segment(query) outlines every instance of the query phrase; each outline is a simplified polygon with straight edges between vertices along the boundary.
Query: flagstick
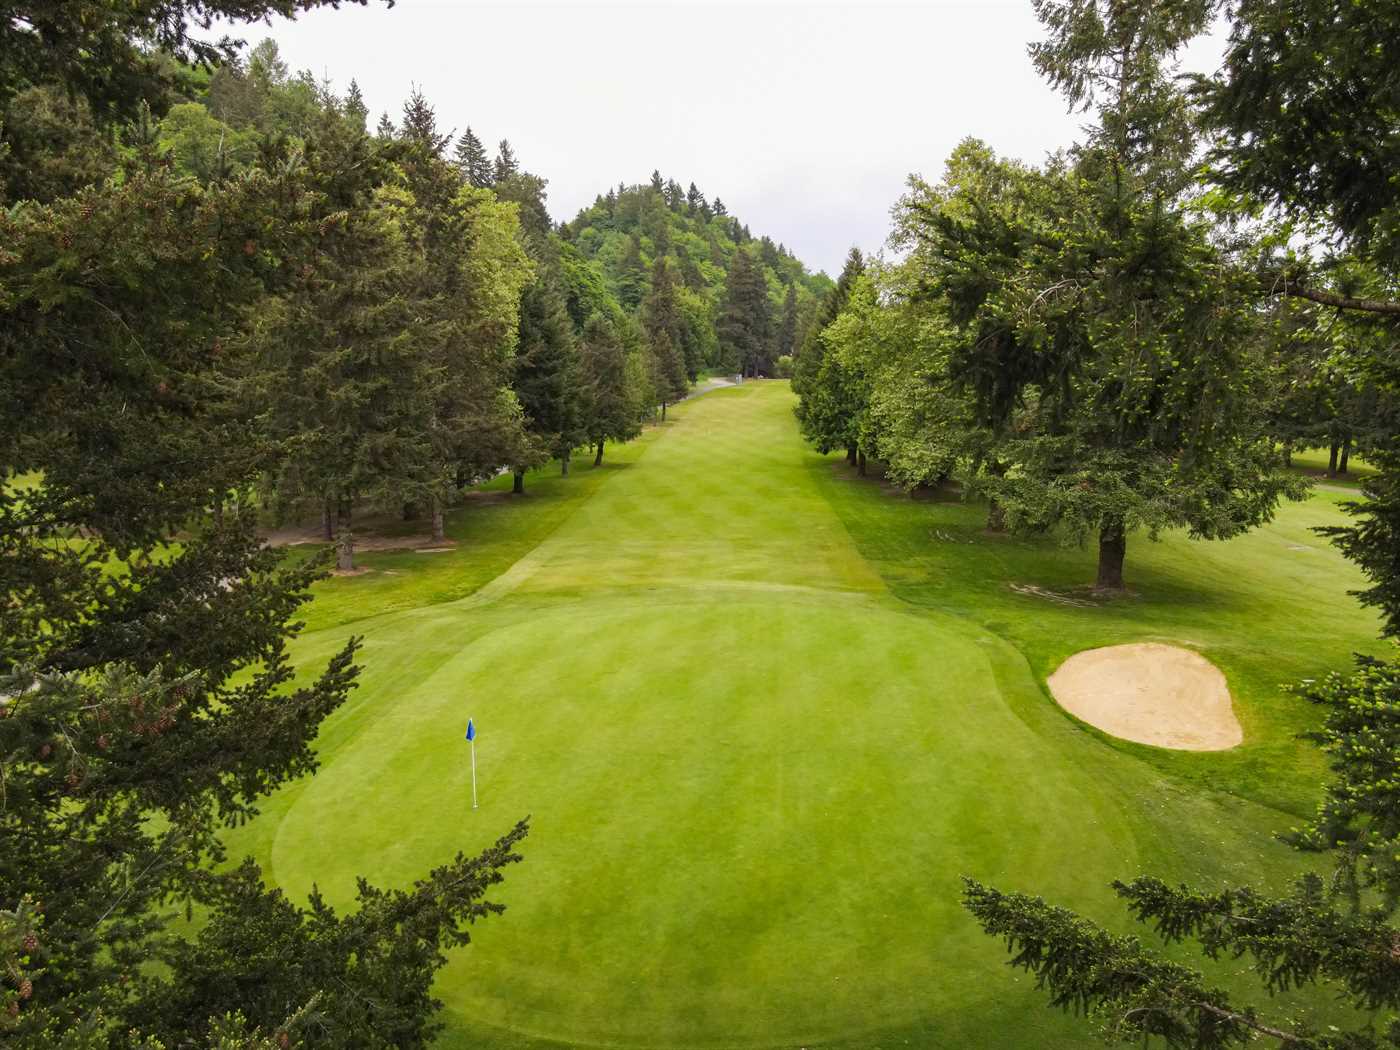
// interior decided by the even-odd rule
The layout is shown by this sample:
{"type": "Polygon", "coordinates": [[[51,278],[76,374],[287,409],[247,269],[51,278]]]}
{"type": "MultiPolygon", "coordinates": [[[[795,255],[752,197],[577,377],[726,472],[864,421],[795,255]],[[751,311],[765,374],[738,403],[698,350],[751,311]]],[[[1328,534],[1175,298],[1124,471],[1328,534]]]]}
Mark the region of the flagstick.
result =
{"type": "Polygon", "coordinates": [[[477,797],[475,751],[474,740],[470,741],[471,749],[472,787],[473,809],[478,808],[477,797]]]}

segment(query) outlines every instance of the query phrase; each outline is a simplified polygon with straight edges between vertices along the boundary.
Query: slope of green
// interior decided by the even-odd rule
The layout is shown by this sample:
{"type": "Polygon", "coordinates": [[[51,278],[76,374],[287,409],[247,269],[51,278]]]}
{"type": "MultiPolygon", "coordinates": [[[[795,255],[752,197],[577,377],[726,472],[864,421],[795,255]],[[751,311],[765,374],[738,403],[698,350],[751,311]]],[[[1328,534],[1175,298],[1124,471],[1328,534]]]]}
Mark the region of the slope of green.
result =
{"type": "Polygon", "coordinates": [[[351,900],[355,872],[398,885],[459,850],[476,851],[527,813],[534,828],[497,898],[507,905],[441,973],[446,1045],[1077,1047],[1084,1033],[1006,971],[1000,944],[982,936],[957,905],[960,873],[1037,892],[1122,926],[1106,883],[1147,869],[1172,879],[1281,881],[1300,861],[1271,838],[1308,802],[1318,763],[1295,735],[1313,715],[1274,684],[1339,663],[1374,634],[1375,622],[1345,595],[1356,574],[1306,528],[1339,518],[1330,492],[1286,511],[1275,526],[1224,545],[1136,542],[1129,563],[1136,596],[1106,607],[1076,608],[1011,589],[1012,582],[1052,588],[1084,579],[1091,552],[982,537],[978,507],[905,499],[804,448],[795,430],[787,384],[762,382],[695,399],[603,468],[535,487],[523,501],[467,508],[454,524],[463,545],[453,555],[384,555],[371,575],[332,582],[310,608],[312,623],[337,624],[304,636],[297,654],[309,664],[352,632],[365,636],[363,687],[322,729],[322,771],[271,798],[261,818],[232,837],[233,855],[253,852],[295,897],[317,885],[338,905],[351,900]],[[1197,645],[1230,676],[1247,742],[1232,754],[1178,755],[1111,741],[1062,714],[1044,694],[1043,675],[1075,648],[1149,638],[1197,645]],[[477,719],[481,808],[471,809],[466,716],[477,719]],[[371,616],[388,597],[405,608],[371,616]]]}

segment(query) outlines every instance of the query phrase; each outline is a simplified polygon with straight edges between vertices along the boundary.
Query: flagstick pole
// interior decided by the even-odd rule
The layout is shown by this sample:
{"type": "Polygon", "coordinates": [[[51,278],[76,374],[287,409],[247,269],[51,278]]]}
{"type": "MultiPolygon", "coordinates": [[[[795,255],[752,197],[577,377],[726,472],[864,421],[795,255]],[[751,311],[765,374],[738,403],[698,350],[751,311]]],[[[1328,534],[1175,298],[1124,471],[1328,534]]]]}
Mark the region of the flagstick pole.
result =
{"type": "Polygon", "coordinates": [[[470,742],[471,746],[472,791],[473,805],[473,809],[478,808],[477,797],[475,751],[474,740],[470,742]]]}

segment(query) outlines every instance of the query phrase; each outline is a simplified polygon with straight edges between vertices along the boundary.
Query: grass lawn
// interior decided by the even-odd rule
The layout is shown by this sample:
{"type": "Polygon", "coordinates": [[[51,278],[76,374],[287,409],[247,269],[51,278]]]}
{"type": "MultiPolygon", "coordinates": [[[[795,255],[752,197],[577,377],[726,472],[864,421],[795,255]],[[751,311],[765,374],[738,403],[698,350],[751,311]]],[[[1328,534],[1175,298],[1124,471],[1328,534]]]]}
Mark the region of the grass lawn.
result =
{"type": "Polygon", "coordinates": [[[1010,585],[1063,589],[1093,579],[1093,551],[983,535],[980,508],[951,500],[909,499],[803,447],[786,382],[719,390],[672,409],[671,422],[566,479],[532,474],[526,497],[480,496],[449,520],[454,552],[363,555],[368,574],[319,584],[296,655],[308,667],[355,633],[365,637],[363,686],[321,733],[322,771],[272,797],[259,820],[231,836],[234,857],[251,852],[294,897],[317,885],[338,905],[352,900],[355,874],[401,885],[459,850],[476,851],[529,813],[533,829],[497,897],[509,910],[483,923],[441,974],[437,992],[447,1005],[442,1045],[1067,1047],[1092,1044],[1084,1028],[1052,1012],[957,906],[960,873],[1035,892],[1125,927],[1106,883],[1147,870],[1174,879],[1284,882],[1303,862],[1271,837],[1313,806],[1322,763],[1297,736],[1316,716],[1277,685],[1344,664],[1353,649],[1375,649],[1376,620],[1346,595],[1361,578],[1308,527],[1341,520],[1332,489],[1284,509],[1275,525],[1226,544],[1131,541],[1126,572],[1133,595],[1100,607],[1067,606],[1010,585]],[[1045,695],[1044,676],[1077,649],[1143,639],[1193,645],[1225,670],[1247,738],[1234,752],[1187,755],[1116,742],[1064,715],[1045,695]],[[477,721],[481,809],[471,810],[464,728],[469,713],[477,721]]]}

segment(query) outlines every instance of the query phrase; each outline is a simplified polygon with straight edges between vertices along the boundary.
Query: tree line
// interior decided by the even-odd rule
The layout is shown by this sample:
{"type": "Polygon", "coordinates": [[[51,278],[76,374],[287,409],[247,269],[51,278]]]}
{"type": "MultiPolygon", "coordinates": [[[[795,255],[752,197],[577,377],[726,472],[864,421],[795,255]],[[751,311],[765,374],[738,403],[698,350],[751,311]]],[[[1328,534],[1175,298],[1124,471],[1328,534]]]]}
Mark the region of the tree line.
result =
{"type": "MultiPolygon", "coordinates": [[[[819,449],[884,460],[890,477],[909,488],[953,480],[987,500],[989,529],[1098,538],[1097,588],[1121,590],[1128,535],[1181,527],[1200,538],[1226,538],[1269,520],[1280,500],[1303,494],[1287,463],[1294,447],[1328,447],[1331,474],[1345,473],[1353,449],[1375,466],[1348,526],[1323,529],[1369,578],[1358,600],[1380,611],[1385,636],[1400,637],[1400,250],[1400,192],[1392,175],[1400,155],[1400,20],[1393,6],[1258,0],[1226,5],[1204,0],[1033,0],[1045,34],[1029,51],[1038,71],[1091,119],[1083,141],[1035,166],[1000,156],[975,138],[959,145],[936,184],[914,176],[894,210],[893,262],[851,257],[794,366],[800,427],[819,449]],[[1179,76],[1175,56],[1220,17],[1230,32],[1222,68],[1212,76],[1179,76]]],[[[1109,1041],[1205,1050],[1254,1044],[1355,1050],[1400,1046],[1400,929],[1394,921],[1400,890],[1400,660],[1364,659],[1294,690],[1326,712],[1315,737],[1332,765],[1316,816],[1285,839],[1334,862],[1330,880],[1311,873],[1283,894],[1252,886],[1174,887],[1148,874],[1113,886],[1133,917],[1167,939],[1250,968],[1263,993],[1240,1000],[1195,969],[1032,895],[965,881],[964,904],[985,931],[1007,943],[1013,965],[1031,972],[1054,1006],[1081,1015],[1109,1041]],[[1270,1002],[1270,993],[1311,986],[1356,1010],[1344,1020],[1270,1002]]]]}

